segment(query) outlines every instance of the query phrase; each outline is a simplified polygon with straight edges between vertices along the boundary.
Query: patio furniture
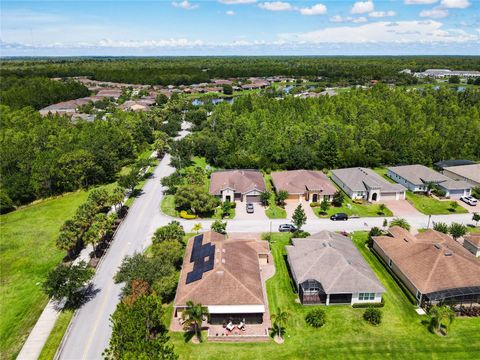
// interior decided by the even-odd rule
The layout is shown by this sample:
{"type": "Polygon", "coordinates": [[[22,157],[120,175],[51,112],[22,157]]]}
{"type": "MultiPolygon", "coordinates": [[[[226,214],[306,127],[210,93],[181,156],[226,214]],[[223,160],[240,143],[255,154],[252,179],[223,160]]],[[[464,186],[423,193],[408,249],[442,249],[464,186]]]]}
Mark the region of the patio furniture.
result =
{"type": "Polygon", "coordinates": [[[232,322],[229,322],[226,327],[227,330],[232,331],[235,327],[232,322]]]}
{"type": "Polygon", "coordinates": [[[245,326],[245,324],[242,320],[238,326],[238,329],[243,330],[245,326]]]}

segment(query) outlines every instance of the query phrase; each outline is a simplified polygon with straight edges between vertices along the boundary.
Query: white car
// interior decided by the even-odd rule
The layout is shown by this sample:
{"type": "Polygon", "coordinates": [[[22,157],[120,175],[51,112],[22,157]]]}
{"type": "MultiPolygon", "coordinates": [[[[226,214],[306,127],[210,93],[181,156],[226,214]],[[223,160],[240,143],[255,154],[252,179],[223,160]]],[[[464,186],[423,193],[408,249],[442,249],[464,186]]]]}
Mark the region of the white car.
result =
{"type": "Polygon", "coordinates": [[[460,200],[472,206],[476,206],[478,202],[479,201],[472,196],[464,196],[460,198],[460,200]]]}

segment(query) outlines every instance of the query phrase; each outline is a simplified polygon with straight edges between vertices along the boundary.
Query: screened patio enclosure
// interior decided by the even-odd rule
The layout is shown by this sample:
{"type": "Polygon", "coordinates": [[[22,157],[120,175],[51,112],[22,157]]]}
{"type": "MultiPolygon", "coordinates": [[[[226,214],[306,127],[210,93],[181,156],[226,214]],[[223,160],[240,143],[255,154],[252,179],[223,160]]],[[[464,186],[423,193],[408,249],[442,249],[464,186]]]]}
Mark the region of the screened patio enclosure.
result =
{"type": "Polygon", "coordinates": [[[303,305],[304,304],[326,304],[327,296],[320,282],[311,279],[307,280],[300,284],[299,289],[299,297],[303,305]]]}
{"type": "Polygon", "coordinates": [[[455,306],[461,306],[465,307],[480,306],[480,285],[475,287],[469,287],[449,289],[438,291],[423,295],[421,303],[422,307],[429,305],[438,305],[436,304],[455,306]]]}

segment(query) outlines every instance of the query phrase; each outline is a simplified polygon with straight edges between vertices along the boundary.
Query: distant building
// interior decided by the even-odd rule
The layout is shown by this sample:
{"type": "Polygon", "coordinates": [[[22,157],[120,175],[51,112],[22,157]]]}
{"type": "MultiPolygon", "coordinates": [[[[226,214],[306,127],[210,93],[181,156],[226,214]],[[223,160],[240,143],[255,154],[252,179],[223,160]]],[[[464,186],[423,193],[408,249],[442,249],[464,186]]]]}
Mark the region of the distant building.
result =
{"type": "Polygon", "coordinates": [[[445,78],[453,76],[458,76],[463,78],[474,77],[480,77],[480,71],[455,70],[443,69],[428,69],[423,72],[418,72],[414,73],[414,76],[420,78],[428,77],[439,78],[445,78]]]}
{"type": "Polygon", "coordinates": [[[451,167],[458,166],[475,164],[475,161],[469,160],[460,159],[456,160],[444,160],[434,163],[434,168],[435,168],[440,171],[447,167],[451,167]]]}

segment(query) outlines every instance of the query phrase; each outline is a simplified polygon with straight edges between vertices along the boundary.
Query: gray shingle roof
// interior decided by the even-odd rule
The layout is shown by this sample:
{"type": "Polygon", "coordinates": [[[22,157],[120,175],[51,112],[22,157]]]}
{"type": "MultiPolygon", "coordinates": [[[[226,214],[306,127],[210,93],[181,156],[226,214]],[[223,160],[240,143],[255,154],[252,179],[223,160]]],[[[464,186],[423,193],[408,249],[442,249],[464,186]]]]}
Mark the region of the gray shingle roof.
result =
{"type": "Polygon", "coordinates": [[[368,191],[369,188],[379,188],[383,192],[397,192],[407,190],[402,185],[390,183],[372,170],[367,168],[356,167],[358,168],[348,168],[332,170],[332,173],[353,191],[368,191]]]}
{"type": "Polygon", "coordinates": [[[326,294],[343,293],[374,292],[384,292],[385,290],[377,278],[355,246],[349,238],[333,232],[326,231],[322,231],[303,239],[292,239],[293,245],[286,247],[290,268],[297,283],[303,283],[304,281],[312,279],[320,282],[326,294]]]}
{"type": "MultiPolygon", "coordinates": [[[[467,189],[472,187],[465,181],[459,181],[453,180],[448,177],[429,168],[425,166],[416,164],[417,165],[407,165],[387,168],[392,172],[397,174],[411,183],[415,185],[420,185],[426,184],[430,182],[437,183],[447,190],[467,189]]],[[[455,167],[456,170],[459,167],[455,167]]]]}

